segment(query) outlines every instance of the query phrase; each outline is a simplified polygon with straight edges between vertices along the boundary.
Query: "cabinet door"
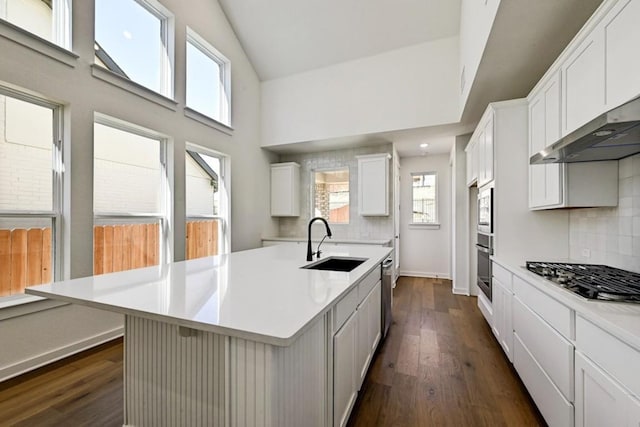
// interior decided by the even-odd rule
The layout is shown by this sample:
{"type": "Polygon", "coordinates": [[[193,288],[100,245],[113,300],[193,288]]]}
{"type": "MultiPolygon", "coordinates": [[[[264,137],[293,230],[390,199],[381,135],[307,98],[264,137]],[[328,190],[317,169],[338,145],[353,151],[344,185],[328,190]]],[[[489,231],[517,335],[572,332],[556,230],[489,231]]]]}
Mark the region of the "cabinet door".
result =
{"type": "Polygon", "coordinates": [[[299,216],[299,165],[292,163],[287,163],[283,164],[275,164],[271,165],[271,216],[299,216]]]}
{"type": "Polygon", "coordinates": [[[356,371],[358,374],[358,389],[360,389],[367,372],[369,365],[381,335],[381,285],[379,282],[370,292],[358,308],[357,313],[357,333],[356,364],[356,371]]]}
{"type": "Polygon", "coordinates": [[[567,59],[562,66],[562,81],[564,100],[563,135],[567,135],[575,129],[593,119],[605,110],[605,73],[604,36],[602,28],[598,27],[585,39],[567,59]]]}
{"type": "Polygon", "coordinates": [[[640,44],[640,26],[638,22],[640,18],[640,0],[622,0],[609,12],[603,23],[604,27],[606,79],[606,100],[607,108],[612,108],[640,95],[640,55],[630,53],[637,51],[640,44]]]}
{"type": "Polygon", "coordinates": [[[575,351],[575,379],[576,383],[575,406],[575,427],[597,427],[609,425],[614,426],[620,426],[625,425],[625,407],[628,397],[622,388],[611,378],[579,351],[575,351]]]}
{"type": "Polygon", "coordinates": [[[494,137],[493,116],[490,117],[485,124],[484,129],[484,168],[484,183],[491,182],[494,178],[494,137]]]}
{"type": "Polygon", "coordinates": [[[477,182],[479,188],[487,182],[486,175],[486,159],[485,142],[484,127],[478,134],[476,145],[477,145],[478,161],[478,175],[477,182]]]}
{"type": "Polygon", "coordinates": [[[369,216],[387,216],[389,213],[389,187],[388,183],[389,179],[389,167],[388,169],[389,157],[387,153],[382,155],[362,156],[358,157],[358,181],[359,211],[360,215],[369,216]]]}
{"type": "Polygon", "coordinates": [[[476,140],[472,140],[469,144],[466,151],[467,181],[467,186],[473,185],[478,179],[478,145],[476,140]]]}
{"type": "Polygon", "coordinates": [[[512,361],[513,334],[512,319],[512,295],[510,291],[506,289],[502,283],[494,277],[492,291],[493,317],[493,331],[496,338],[510,361],[512,361]]]}
{"type": "Polygon", "coordinates": [[[357,395],[355,362],[356,336],[356,312],[354,312],[334,336],[334,373],[333,371],[334,391],[333,395],[334,401],[334,426],[342,426],[346,425],[349,416],[357,395]]]}

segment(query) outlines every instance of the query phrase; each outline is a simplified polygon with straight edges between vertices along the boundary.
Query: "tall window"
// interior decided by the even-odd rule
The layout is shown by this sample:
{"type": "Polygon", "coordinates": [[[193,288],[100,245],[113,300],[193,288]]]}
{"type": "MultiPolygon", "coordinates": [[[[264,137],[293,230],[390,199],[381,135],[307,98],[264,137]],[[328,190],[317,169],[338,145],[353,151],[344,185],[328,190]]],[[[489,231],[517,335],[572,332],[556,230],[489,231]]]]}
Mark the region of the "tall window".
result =
{"type": "Polygon", "coordinates": [[[50,282],[55,277],[59,277],[57,265],[58,256],[61,252],[59,245],[61,214],[61,190],[62,192],[59,111],[55,105],[10,91],[0,89],[0,297],[21,294],[26,286],[50,282]]]}
{"type": "Polygon", "coordinates": [[[187,67],[186,90],[186,106],[200,113],[226,125],[230,125],[230,61],[194,32],[187,28],[187,67]]]}
{"type": "Polygon", "coordinates": [[[437,205],[437,176],[435,172],[429,172],[427,173],[412,173],[412,223],[417,224],[438,224],[437,205]]]}
{"type": "Polygon", "coordinates": [[[210,152],[198,147],[190,146],[187,151],[185,168],[186,182],[186,259],[192,259],[206,256],[210,256],[228,252],[229,244],[228,226],[229,210],[229,198],[225,178],[225,166],[228,159],[224,156],[210,152]]]}
{"type": "Polygon", "coordinates": [[[0,0],[0,18],[9,22],[44,39],[67,49],[71,51],[71,0],[0,0]]]}
{"type": "Polygon", "coordinates": [[[314,216],[320,216],[326,219],[331,223],[341,224],[345,224],[349,223],[349,168],[344,168],[336,170],[315,171],[313,174],[314,184],[314,216]]]}
{"type": "Polygon", "coordinates": [[[95,0],[95,63],[106,68],[167,97],[173,98],[172,70],[173,52],[173,19],[171,14],[155,0],[95,0]]]}
{"type": "Polygon", "coordinates": [[[165,259],[168,198],[165,147],[166,141],[153,133],[100,116],[94,126],[94,273],[99,274],[156,265],[165,259]]]}

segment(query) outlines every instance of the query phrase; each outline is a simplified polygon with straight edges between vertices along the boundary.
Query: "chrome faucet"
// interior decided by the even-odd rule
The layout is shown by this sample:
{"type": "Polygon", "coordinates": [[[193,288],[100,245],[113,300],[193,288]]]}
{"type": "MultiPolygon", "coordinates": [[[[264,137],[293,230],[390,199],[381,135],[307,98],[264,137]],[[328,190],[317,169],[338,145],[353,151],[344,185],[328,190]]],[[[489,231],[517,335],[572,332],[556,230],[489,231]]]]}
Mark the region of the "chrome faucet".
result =
{"type": "Polygon", "coordinates": [[[318,259],[321,253],[320,246],[326,237],[332,238],[331,230],[327,222],[324,218],[320,217],[314,217],[309,221],[308,228],[308,234],[307,257],[307,261],[313,261],[313,255],[317,253],[318,259]],[[317,252],[312,252],[311,239],[311,229],[312,225],[316,220],[320,220],[324,223],[326,230],[326,234],[318,246],[317,252]]]}

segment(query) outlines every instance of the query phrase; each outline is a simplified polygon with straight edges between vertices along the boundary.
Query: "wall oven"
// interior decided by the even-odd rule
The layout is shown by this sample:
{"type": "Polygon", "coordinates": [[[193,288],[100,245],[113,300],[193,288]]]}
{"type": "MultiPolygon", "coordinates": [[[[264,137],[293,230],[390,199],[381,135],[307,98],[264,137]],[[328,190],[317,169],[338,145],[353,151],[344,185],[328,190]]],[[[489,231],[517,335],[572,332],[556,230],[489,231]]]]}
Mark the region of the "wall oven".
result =
{"type": "Polygon", "coordinates": [[[492,296],[492,289],[491,285],[492,273],[492,266],[490,257],[493,253],[493,187],[484,187],[479,190],[478,197],[478,222],[477,227],[478,231],[476,249],[477,247],[477,282],[478,286],[491,302],[492,296]]]}

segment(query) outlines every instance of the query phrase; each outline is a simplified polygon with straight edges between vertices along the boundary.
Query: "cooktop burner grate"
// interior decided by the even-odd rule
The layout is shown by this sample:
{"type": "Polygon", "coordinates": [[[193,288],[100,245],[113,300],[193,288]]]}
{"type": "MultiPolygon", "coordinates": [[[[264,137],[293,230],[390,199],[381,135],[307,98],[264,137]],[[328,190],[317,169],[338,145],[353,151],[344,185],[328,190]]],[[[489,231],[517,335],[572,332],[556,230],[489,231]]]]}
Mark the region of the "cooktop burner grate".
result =
{"type": "Polygon", "coordinates": [[[527,269],[585,298],[609,301],[640,303],[640,274],[608,266],[591,264],[554,263],[546,262],[535,262],[527,261],[526,265],[527,269]]]}

